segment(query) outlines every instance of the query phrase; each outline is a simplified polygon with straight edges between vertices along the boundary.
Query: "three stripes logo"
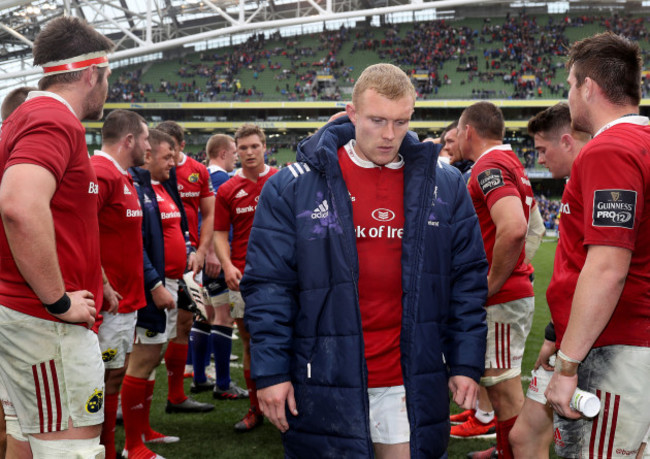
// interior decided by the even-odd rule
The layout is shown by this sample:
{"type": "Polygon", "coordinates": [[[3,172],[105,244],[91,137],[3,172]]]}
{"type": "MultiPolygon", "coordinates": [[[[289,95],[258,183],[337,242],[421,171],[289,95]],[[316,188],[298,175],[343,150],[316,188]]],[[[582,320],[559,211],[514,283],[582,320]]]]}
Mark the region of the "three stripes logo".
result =
{"type": "Polygon", "coordinates": [[[312,220],[313,219],[323,219],[328,217],[329,215],[329,206],[327,200],[323,200],[318,206],[318,207],[314,209],[311,215],[312,220]]]}

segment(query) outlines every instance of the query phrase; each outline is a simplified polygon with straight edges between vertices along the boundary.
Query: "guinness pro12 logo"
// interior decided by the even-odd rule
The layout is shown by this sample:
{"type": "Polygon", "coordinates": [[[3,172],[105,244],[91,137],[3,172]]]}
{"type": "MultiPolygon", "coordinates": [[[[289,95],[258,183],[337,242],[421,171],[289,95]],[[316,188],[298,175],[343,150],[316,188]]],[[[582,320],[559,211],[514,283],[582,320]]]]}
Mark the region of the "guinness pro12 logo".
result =
{"type": "Polygon", "coordinates": [[[611,189],[607,190],[595,190],[593,202],[593,226],[598,227],[616,227],[630,229],[634,229],[637,196],[637,192],[630,190],[622,190],[611,189]]]}

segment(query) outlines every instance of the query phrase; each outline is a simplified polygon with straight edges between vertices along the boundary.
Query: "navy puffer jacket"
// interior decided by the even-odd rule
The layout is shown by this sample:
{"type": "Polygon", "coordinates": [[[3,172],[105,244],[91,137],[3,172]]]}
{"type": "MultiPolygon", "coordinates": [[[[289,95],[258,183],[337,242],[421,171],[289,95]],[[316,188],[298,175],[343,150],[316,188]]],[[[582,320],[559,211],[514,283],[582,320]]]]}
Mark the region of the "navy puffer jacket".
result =
{"type": "MultiPolygon", "coordinates": [[[[343,116],[299,144],[297,162],[269,179],[261,194],[248,247],[247,266],[240,286],[246,302],[245,320],[251,334],[252,375],[260,388],[290,380],[294,386],[298,417],[287,412],[290,428],[283,438],[287,458],[359,458],[374,457],[369,431],[367,375],[357,289],[358,265],[351,201],[338,163],[337,150],[355,136],[354,126],[343,116]]],[[[484,367],[486,332],[484,305],[487,293],[487,264],[477,218],[462,177],[456,169],[436,162],[438,147],[406,135],[400,150],[405,162],[404,177],[405,224],[402,245],[403,310],[401,340],[401,359],[411,431],[411,458],[445,458],[449,435],[449,412],[448,377],[461,374],[479,380],[484,367]]]]}

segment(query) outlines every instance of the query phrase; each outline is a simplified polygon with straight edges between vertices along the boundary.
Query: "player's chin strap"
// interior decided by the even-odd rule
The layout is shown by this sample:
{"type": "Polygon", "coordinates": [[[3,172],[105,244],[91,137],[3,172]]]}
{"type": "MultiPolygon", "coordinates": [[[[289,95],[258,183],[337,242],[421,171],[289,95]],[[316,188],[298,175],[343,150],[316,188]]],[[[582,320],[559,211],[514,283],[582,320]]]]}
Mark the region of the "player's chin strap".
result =
{"type": "Polygon", "coordinates": [[[512,379],[520,375],[521,371],[520,367],[515,369],[510,369],[506,370],[503,374],[496,376],[486,376],[481,378],[480,384],[485,387],[490,387],[500,383],[507,380],[512,379]]]}
{"type": "Polygon", "coordinates": [[[189,302],[187,309],[188,310],[193,313],[201,319],[207,322],[207,313],[205,305],[208,300],[207,295],[204,288],[194,280],[193,272],[189,271],[184,274],[182,279],[179,279],[179,286],[188,298],[189,302]]]}

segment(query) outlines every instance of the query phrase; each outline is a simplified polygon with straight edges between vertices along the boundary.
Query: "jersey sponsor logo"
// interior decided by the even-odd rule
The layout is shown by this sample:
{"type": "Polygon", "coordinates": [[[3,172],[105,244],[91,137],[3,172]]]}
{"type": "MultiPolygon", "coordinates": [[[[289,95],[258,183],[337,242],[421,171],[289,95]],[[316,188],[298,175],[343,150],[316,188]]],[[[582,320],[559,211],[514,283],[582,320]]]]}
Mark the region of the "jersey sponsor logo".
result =
{"type": "Polygon", "coordinates": [[[142,217],[143,215],[142,210],[140,209],[126,209],[126,217],[142,217]]]}
{"type": "Polygon", "coordinates": [[[102,360],[105,362],[109,362],[113,360],[116,356],[117,352],[117,349],[110,348],[108,349],[102,353],[102,360]]]}
{"type": "Polygon", "coordinates": [[[252,206],[242,207],[236,207],[236,209],[235,209],[237,214],[242,214],[246,213],[253,212],[256,210],[256,206],[254,206],[250,205],[252,206]]]}
{"type": "Polygon", "coordinates": [[[403,228],[398,228],[387,225],[380,225],[382,226],[368,228],[357,226],[355,230],[357,238],[383,238],[392,239],[397,238],[402,239],[403,233],[403,228]]]}
{"type": "Polygon", "coordinates": [[[379,208],[374,210],[371,214],[372,218],[380,222],[386,222],[391,221],[395,218],[395,214],[392,210],[385,208],[379,208]]]}
{"type": "Polygon", "coordinates": [[[125,183],[124,185],[124,195],[130,195],[132,194],[127,185],[125,183]]]}
{"type": "Polygon", "coordinates": [[[478,174],[477,180],[480,187],[484,195],[486,195],[490,192],[505,185],[502,174],[501,170],[497,168],[488,169],[478,174]]]}
{"type": "Polygon", "coordinates": [[[200,192],[196,191],[194,192],[181,192],[179,193],[181,198],[192,197],[198,197],[200,196],[200,192]]]}
{"type": "Polygon", "coordinates": [[[594,190],[593,206],[592,225],[596,227],[614,227],[630,229],[634,228],[637,196],[637,192],[632,190],[594,190]]]}
{"type": "Polygon", "coordinates": [[[313,211],[311,215],[312,220],[313,219],[323,219],[328,217],[329,215],[329,206],[327,200],[323,200],[313,211]]]}
{"type": "Polygon", "coordinates": [[[195,183],[199,181],[199,174],[197,173],[191,173],[188,178],[188,182],[193,183],[195,183]]]}
{"type": "Polygon", "coordinates": [[[90,182],[89,181],[89,186],[88,193],[91,194],[99,194],[99,190],[98,183],[90,182]]]}
{"type": "Polygon", "coordinates": [[[571,214],[569,204],[567,203],[561,203],[560,210],[560,214],[565,214],[569,215],[571,214]]]}
{"type": "Polygon", "coordinates": [[[234,197],[235,199],[240,198],[242,198],[248,196],[248,194],[245,190],[241,189],[234,197]]]}
{"type": "Polygon", "coordinates": [[[85,409],[88,413],[96,413],[100,411],[102,407],[103,403],[104,395],[103,390],[96,389],[86,402],[85,409]]]}
{"type": "Polygon", "coordinates": [[[161,219],[165,220],[166,219],[180,219],[181,217],[181,213],[178,211],[174,212],[161,212],[161,219]]]}

